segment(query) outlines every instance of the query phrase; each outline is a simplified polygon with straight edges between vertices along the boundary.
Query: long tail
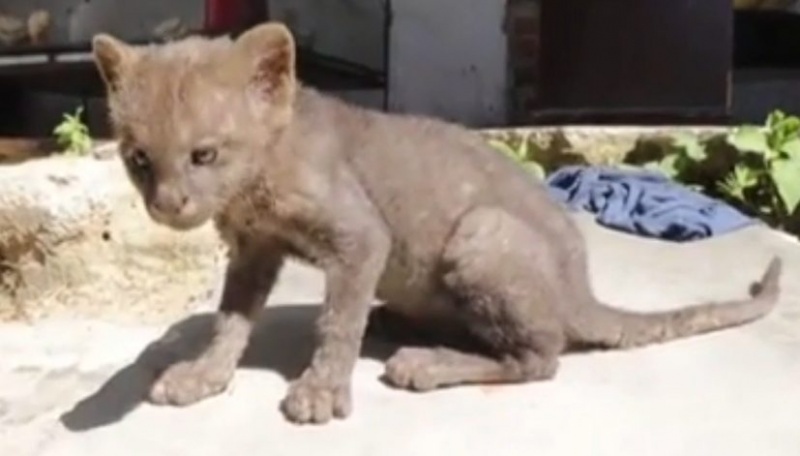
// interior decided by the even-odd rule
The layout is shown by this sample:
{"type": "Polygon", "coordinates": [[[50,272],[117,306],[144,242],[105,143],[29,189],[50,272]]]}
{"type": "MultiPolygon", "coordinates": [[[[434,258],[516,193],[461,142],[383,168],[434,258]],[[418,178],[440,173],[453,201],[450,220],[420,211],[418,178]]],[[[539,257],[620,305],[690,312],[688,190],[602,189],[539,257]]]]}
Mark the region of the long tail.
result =
{"type": "Polygon", "coordinates": [[[770,262],[760,281],[751,287],[751,298],[747,299],[701,304],[674,310],[650,313],[640,313],[614,308],[599,302],[590,307],[574,329],[579,342],[609,348],[630,348],[663,342],[741,325],[758,319],[766,315],[774,308],[779,296],[779,285],[782,268],[782,260],[776,256],[770,262]]]}

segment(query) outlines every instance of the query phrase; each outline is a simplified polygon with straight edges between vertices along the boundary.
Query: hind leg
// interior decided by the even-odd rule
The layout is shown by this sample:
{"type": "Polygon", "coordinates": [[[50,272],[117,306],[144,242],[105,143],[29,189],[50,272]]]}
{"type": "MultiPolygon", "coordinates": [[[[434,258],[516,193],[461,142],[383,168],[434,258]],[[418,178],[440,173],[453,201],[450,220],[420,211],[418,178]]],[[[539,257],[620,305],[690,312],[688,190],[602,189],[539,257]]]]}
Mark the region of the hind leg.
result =
{"type": "Polygon", "coordinates": [[[445,266],[443,282],[458,309],[459,323],[481,349],[467,352],[449,348],[403,348],[387,361],[385,376],[387,382],[398,387],[416,390],[428,390],[440,387],[479,383],[515,383],[550,379],[556,374],[559,355],[564,349],[565,337],[554,307],[559,297],[552,286],[552,275],[558,273],[551,245],[518,220],[502,211],[486,208],[473,211],[464,216],[447,246],[442,259],[445,266]]]}
{"type": "Polygon", "coordinates": [[[418,391],[427,391],[439,388],[468,384],[513,383],[550,379],[555,375],[558,366],[557,357],[543,358],[532,351],[520,356],[510,356],[504,359],[496,358],[487,354],[466,352],[444,347],[431,348],[425,347],[407,347],[400,350],[388,360],[385,369],[384,380],[395,387],[418,391]]]}
{"type": "Polygon", "coordinates": [[[373,338],[399,345],[428,345],[437,343],[438,339],[433,331],[406,317],[392,310],[390,305],[383,304],[375,307],[370,310],[365,336],[369,338],[373,338]]]}

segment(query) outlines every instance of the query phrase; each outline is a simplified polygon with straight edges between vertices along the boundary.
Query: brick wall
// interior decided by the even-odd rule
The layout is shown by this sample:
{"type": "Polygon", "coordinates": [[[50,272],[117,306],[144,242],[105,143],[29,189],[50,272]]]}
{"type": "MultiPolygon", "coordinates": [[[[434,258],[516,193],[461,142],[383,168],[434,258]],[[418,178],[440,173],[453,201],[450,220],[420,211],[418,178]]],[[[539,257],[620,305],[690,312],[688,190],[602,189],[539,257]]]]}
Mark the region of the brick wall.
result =
{"type": "Polygon", "coordinates": [[[509,103],[509,120],[513,123],[523,123],[527,121],[529,113],[536,103],[538,74],[539,34],[540,0],[506,0],[506,21],[505,28],[507,39],[509,103]]]}

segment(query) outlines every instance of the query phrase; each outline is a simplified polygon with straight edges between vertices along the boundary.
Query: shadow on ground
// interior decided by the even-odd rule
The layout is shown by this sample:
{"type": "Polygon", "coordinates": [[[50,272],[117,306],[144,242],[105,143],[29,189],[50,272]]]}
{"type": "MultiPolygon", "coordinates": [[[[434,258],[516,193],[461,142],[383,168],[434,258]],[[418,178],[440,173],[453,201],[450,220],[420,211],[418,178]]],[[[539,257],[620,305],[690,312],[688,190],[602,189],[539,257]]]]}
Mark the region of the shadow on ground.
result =
{"type": "MultiPolygon", "coordinates": [[[[145,400],[150,387],[160,372],[170,365],[180,361],[196,358],[211,341],[215,313],[204,313],[191,316],[173,325],[158,339],[147,346],[134,362],[118,371],[96,391],[80,401],[59,419],[71,431],[84,431],[118,422],[145,400]]],[[[314,305],[281,305],[264,308],[239,367],[263,368],[275,371],[288,380],[297,377],[306,365],[312,353],[314,341],[314,323],[319,307],[314,305]]],[[[368,336],[364,343],[361,356],[377,359],[386,359],[397,346],[368,336]]]]}

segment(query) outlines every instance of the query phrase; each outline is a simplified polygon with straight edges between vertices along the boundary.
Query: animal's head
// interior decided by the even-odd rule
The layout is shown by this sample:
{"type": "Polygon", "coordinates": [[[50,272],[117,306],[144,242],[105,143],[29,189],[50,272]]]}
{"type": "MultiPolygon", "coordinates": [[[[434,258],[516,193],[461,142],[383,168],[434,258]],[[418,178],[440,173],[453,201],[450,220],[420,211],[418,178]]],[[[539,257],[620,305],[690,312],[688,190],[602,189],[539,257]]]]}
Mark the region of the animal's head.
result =
{"type": "Polygon", "coordinates": [[[239,36],[235,41],[194,37],[162,45],[143,47],[129,45],[107,34],[96,35],[93,39],[93,56],[107,90],[111,122],[120,144],[120,152],[129,176],[142,196],[149,215],[156,222],[178,229],[191,229],[204,223],[225,207],[243,186],[254,180],[267,161],[270,150],[290,121],[296,89],[294,40],[287,28],[279,23],[267,23],[255,27],[239,36]]]}

